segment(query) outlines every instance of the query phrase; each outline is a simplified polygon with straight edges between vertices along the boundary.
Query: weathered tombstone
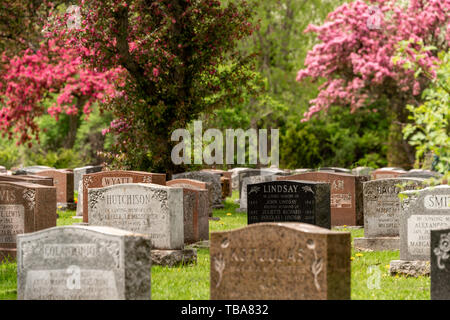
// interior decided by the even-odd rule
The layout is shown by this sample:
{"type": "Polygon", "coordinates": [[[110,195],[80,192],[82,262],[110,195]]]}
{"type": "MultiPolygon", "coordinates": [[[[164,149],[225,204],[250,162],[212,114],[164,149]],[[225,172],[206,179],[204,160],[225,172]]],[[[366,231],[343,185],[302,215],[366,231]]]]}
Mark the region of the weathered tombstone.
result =
{"type": "Polygon", "coordinates": [[[400,250],[400,227],[399,222],[401,211],[399,194],[401,191],[422,189],[425,185],[422,179],[408,178],[391,178],[385,179],[374,180],[363,183],[364,209],[364,238],[354,238],[354,249],[379,251],[386,250],[400,250]]]}
{"type": "Polygon", "coordinates": [[[42,166],[36,165],[38,166],[30,166],[22,168],[18,170],[17,170],[15,174],[34,174],[38,172],[46,170],[51,170],[56,168],[46,166],[42,166]]]}
{"type": "Polygon", "coordinates": [[[428,179],[431,178],[440,178],[443,176],[440,173],[428,170],[423,170],[413,169],[399,176],[400,177],[411,177],[428,179]]]}
{"type": "MultiPolygon", "coordinates": [[[[183,203],[183,189],[146,183],[132,183],[130,184],[117,184],[102,188],[89,188],[88,192],[89,214],[89,225],[112,227],[150,236],[155,254],[169,256],[173,259],[179,259],[178,263],[188,263],[196,261],[196,252],[192,250],[184,250],[183,203]]],[[[153,263],[158,264],[155,258],[153,263]]]]}
{"type": "Polygon", "coordinates": [[[239,199],[243,198],[242,197],[242,194],[243,180],[251,176],[257,176],[261,175],[261,170],[259,169],[254,169],[246,168],[248,169],[239,171],[238,176],[238,181],[239,195],[239,199]]]}
{"type": "Polygon", "coordinates": [[[242,182],[241,197],[239,201],[240,207],[236,210],[239,212],[247,212],[248,207],[248,203],[247,198],[248,200],[247,188],[249,184],[253,184],[257,183],[274,181],[277,176],[273,175],[265,175],[263,176],[259,175],[255,175],[257,176],[252,176],[244,178],[242,182]]]}
{"type": "Polygon", "coordinates": [[[23,182],[37,184],[49,186],[53,186],[53,178],[51,177],[46,177],[34,175],[0,175],[0,181],[21,182],[23,182]]]}
{"type": "Polygon", "coordinates": [[[201,171],[205,172],[209,172],[218,174],[221,176],[222,194],[222,199],[224,199],[227,197],[231,197],[232,195],[232,182],[231,184],[232,176],[232,172],[216,169],[202,169],[201,171]]]}
{"type": "Polygon", "coordinates": [[[437,229],[450,228],[450,186],[446,185],[431,187],[416,191],[406,191],[401,193],[401,208],[402,212],[400,222],[400,260],[391,261],[390,268],[391,274],[400,274],[405,273],[411,275],[429,274],[430,247],[430,240],[431,230],[437,229]]]}
{"type": "Polygon", "coordinates": [[[364,222],[363,214],[362,183],[370,178],[366,176],[355,176],[350,174],[323,172],[307,172],[294,175],[280,177],[276,180],[300,180],[322,182],[329,183],[331,188],[331,226],[338,226],[345,225],[352,226],[362,226],[364,222]]]}
{"type": "Polygon", "coordinates": [[[231,173],[232,189],[235,190],[239,190],[239,172],[242,171],[249,169],[247,168],[240,167],[236,168],[233,168],[228,170],[229,173],[231,173]]]}
{"type": "Polygon", "coordinates": [[[19,182],[10,182],[2,181],[0,184],[0,263],[5,257],[16,258],[16,239],[17,235],[36,231],[56,226],[56,192],[55,187],[19,182]]]}
{"type": "Polygon", "coordinates": [[[39,176],[49,177],[53,178],[53,183],[56,188],[57,200],[57,206],[66,209],[75,210],[76,206],[74,202],[74,185],[73,187],[74,180],[74,176],[72,171],[66,170],[62,170],[53,169],[49,170],[45,170],[34,173],[39,176]]]}
{"type": "Polygon", "coordinates": [[[267,222],[296,222],[307,223],[330,229],[331,225],[330,202],[330,185],[327,183],[322,183],[307,181],[295,181],[274,181],[251,184],[247,185],[248,191],[247,195],[248,203],[248,224],[267,222]]]}
{"type": "Polygon", "coordinates": [[[132,183],[150,183],[162,185],[165,185],[166,181],[166,174],[160,174],[136,171],[128,171],[116,170],[114,171],[105,171],[83,175],[83,222],[88,224],[88,201],[86,201],[89,188],[98,188],[105,187],[117,184],[132,183]]]}
{"type": "Polygon", "coordinates": [[[173,179],[189,179],[201,181],[210,183],[211,187],[212,203],[212,208],[223,208],[224,206],[222,203],[222,187],[220,179],[220,175],[214,173],[202,171],[194,171],[190,172],[186,172],[173,175],[173,179]]]}
{"type": "Polygon", "coordinates": [[[151,298],[151,242],[148,236],[117,229],[104,227],[76,226],[65,226],[52,228],[33,233],[18,236],[17,290],[18,300],[142,300],[151,298]]]}
{"type": "Polygon", "coordinates": [[[101,172],[103,168],[103,166],[99,165],[95,166],[87,166],[73,169],[74,177],[74,188],[78,188],[79,182],[82,181],[82,178],[84,174],[94,173],[99,172],[101,172]]]}
{"type": "Polygon", "coordinates": [[[205,183],[194,180],[184,179],[179,179],[177,180],[172,180],[167,182],[167,186],[183,188],[183,200],[184,222],[184,243],[192,243],[204,240],[209,240],[209,224],[210,202],[205,183]],[[200,187],[199,184],[204,185],[204,187],[200,187]]]}
{"type": "Polygon", "coordinates": [[[406,172],[405,170],[401,168],[391,167],[387,167],[385,168],[381,168],[376,170],[372,172],[372,179],[375,180],[379,179],[396,178],[403,174],[407,173],[406,172]]]}
{"type": "Polygon", "coordinates": [[[450,300],[450,228],[431,231],[431,253],[430,251],[431,259],[431,300],[450,300]]]}
{"type": "Polygon", "coordinates": [[[351,242],[350,233],[332,231],[308,224],[298,223],[258,223],[239,229],[228,231],[211,233],[210,260],[211,265],[210,280],[210,294],[212,300],[288,300],[350,299],[351,268],[350,264],[351,242]]]}
{"type": "Polygon", "coordinates": [[[352,169],[351,173],[357,176],[370,176],[374,169],[370,167],[358,167],[353,169],[352,169]]]}

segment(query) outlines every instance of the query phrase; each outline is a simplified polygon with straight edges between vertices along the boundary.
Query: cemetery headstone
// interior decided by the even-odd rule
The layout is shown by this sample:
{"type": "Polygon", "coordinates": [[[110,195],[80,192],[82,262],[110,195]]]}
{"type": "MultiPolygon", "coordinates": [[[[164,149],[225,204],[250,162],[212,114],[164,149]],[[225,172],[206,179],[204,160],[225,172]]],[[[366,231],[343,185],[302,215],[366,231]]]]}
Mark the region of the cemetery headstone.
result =
{"type": "Polygon", "coordinates": [[[364,238],[354,238],[354,249],[379,251],[384,250],[400,250],[400,215],[401,213],[399,192],[409,190],[416,190],[425,187],[422,179],[410,178],[390,178],[374,180],[363,183],[364,209],[364,238]]]}
{"type": "Polygon", "coordinates": [[[376,170],[372,172],[372,179],[375,180],[379,179],[396,178],[403,174],[407,173],[406,172],[405,170],[401,168],[391,167],[387,167],[385,168],[381,168],[376,170]]]}
{"type": "Polygon", "coordinates": [[[353,169],[352,169],[351,173],[357,176],[370,176],[374,169],[370,167],[358,167],[353,169]]]}
{"type": "Polygon", "coordinates": [[[264,175],[266,176],[259,175],[255,175],[257,176],[252,176],[244,178],[242,182],[241,197],[239,201],[240,207],[236,210],[239,212],[247,212],[248,206],[248,200],[247,202],[248,196],[247,189],[249,184],[253,184],[257,183],[264,182],[274,181],[277,176],[273,175],[264,175]]]}
{"type": "Polygon", "coordinates": [[[104,227],[78,226],[65,226],[52,228],[33,233],[18,236],[17,292],[19,300],[143,300],[151,298],[151,242],[148,236],[117,229],[104,227]]]}
{"type": "Polygon", "coordinates": [[[184,179],[177,180],[172,180],[167,182],[167,186],[183,188],[183,200],[184,222],[184,243],[192,243],[204,240],[209,240],[209,219],[208,221],[211,206],[205,183],[194,180],[184,179]],[[199,187],[199,185],[204,185],[204,187],[199,187]]]}
{"type": "Polygon", "coordinates": [[[248,191],[247,195],[248,203],[248,224],[267,222],[296,222],[307,223],[330,229],[331,225],[330,202],[330,185],[327,183],[323,183],[307,181],[271,181],[247,185],[248,191]]]}
{"type": "Polygon", "coordinates": [[[44,170],[35,173],[39,176],[49,177],[53,178],[53,184],[56,188],[57,198],[57,203],[58,207],[62,207],[62,209],[66,209],[75,210],[76,206],[74,202],[74,184],[74,176],[72,171],[66,170],[62,170],[53,169],[49,170],[44,170]]]}
{"type": "Polygon", "coordinates": [[[447,228],[450,228],[450,186],[446,185],[430,187],[421,190],[413,191],[406,191],[401,193],[401,210],[402,210],[400,222],[400,260],[391,261],[390,268],[391,274],[402,273],[407,268],[410,270],[415,268],[410,265],[417,265],[420,269],[426,264],[428,267],[426,271],[429,275],[430,247],[430,242],[431,230],[447,228]]]}
{"type": "Polygon", "coordinates": [[[5,258],[9,257],[13,259],[16,257],[16,239],[17,235],[36,231],[56,226],[56,192],[55,187],[19,182],[12,182],[0,181],[0,262],[5,258]]]}
{"type": "Polygon", "coordinates": [[[95,166],[87,166],[73,169],[74,177],[74,188],[78,188],[79,182],[82,181],[82,178],[84,174],[94,173],[99,172],[101,172],[103,168],[103,166],[99,165],[95,166]]]}
{"type": "Polygon", "coordinates": [[[280,177],[276,180],[300,180],[322,182],[329,183],[331,188],[331,226],[338,226],[345,225],[350,226],[362,226],[364,222],[363,213],[363,204],[362,183],[370,178],[366,176],[356,176],[349,174],[341,173],[319,172],[307,172],[294,175],[280,177]]]}
{"type": "Polygon", "coordinates": [[[350,299],[350,262],[351,242],[349,233],[332,231],[308,224],[298,223],[260,223],[229,231],[211,233],[211,241],[210,254],[211,258],[210,287],[210,295],[212,300],[289,300],[350,299]]]}
{"type": "Polygon", "coordinates": [[[165,185],[166,181],[166,174],[160,174],[136,171],[129,171],[115,170],[113,171],[105,171],[83,175],[83,222],[88,224],[88,201],[86,201],[89,188],[98,188],[105,187],[117,184],[132,183],[150,183],[162,185],[165,185]]]}
{"type": "Polygon", "coordinates": [[[425,170],[413,169],[399,176],[402,177],[411,177],[428,179],[431,178],[440,178],[443,176],[440,173],[428,170],[425,170]]]}
{"type": "Polygon", "coordinates": [[[38,166],[30,166],[22,168],[18,170],[19,174],[34,174],[41,171],[54,169],[56,168],[46,166],[42,166],[36,165],[38,166]]]}
{"type": "Polygon", "coordinates": [[[53,178],[51,177],[46,177],[34,175],[0,175],[0,181],[21,182],[23,182],[37,184],[49,186],[53,186],[53,178]]]}
{"type": "MultiPolygon", "coordinates": [[[[133,183],[129,184],[117,184],[102,188],[89,188],[88,192],[89,214],[89,225],[112,227],[138,233],[149,235],[155,254],[180,258],[179,263],[192,263],[196,261],[196,250],[184,250],[183,201],[183,189],[146,183],[133,183]]],[[[158,263],[155,258],[154,263],[158,263]]]]}
{"type": "Polygon", "coordinates": [[[227,171],[230,173],[231,173],[232,189],[235,190],[239,190],[239,172],[245,170],[249,169],[247,168],[237,167],[239,168],[234,168],[227,171]]]}
{"type": "Polygon", "coordinates": [[[431,300],[450,300],[450,228],[445,229],[435,230],[431,230],[431,253],[430,251],[431,259],[431,300]]]}
{"type": "Polygon", "coordinates": [[[323,167],[318,170],[320,171],[333,172],[340,173],[344,173],[351,174],[351,170],[346,168],[332,167],[323,167]]]}
{"type": "Polygon", "coordinates": [[[222,203],[222,187],[220,179],[220,175],[209,172],[201,171],[193,171],[191,172],[186,172],[173,175],[173,179],[189,179],[201,181],[210,183],[211,192],[212,200],[212,208],[223,208],[224,206],[222,203]]]}

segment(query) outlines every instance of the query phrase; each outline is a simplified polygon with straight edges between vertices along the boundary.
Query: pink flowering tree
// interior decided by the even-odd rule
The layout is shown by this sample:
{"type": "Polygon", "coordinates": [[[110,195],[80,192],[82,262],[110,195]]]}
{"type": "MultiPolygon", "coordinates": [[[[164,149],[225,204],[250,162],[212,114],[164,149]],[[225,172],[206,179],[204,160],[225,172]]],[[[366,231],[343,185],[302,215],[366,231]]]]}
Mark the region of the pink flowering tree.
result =
{"type": "Polygon", "coordinates": [[[305,31],[316,33],[319,41],[308,54],[305,63],[305,68],[298,72],[297,79],[300,82],[307,77],[323,81],[318,96],[310,102],[311,106],[304,116],[303,121],[307,121],[316,113],[327,110],[332,106],[348,107],[353,112],[361,108],[371,108],[371,104],[376,101],[385,101],[386,108],[391,111],[393,123],[391,127],[389,164],[407,167],[414,162],[414,152],[407,142],[402,139],[401,128],[407,122],[408,116],[407,104],[418,105],[421,101],[421,94],[431,81],[425,74],[416,74],[414,70],[402,67],[412,58],[423,70],[433,70],[432,66],[438,63],[437,51],[447,51],[450,38],[450,0],[412,0],[408,1],[384,0],[365,2],[359,0],[342,5],[330,14],[321,26],[310,25],[305,31]],[[405,59],[393,59],[399,49],[399,43],[406,40],[410,41],[411,49],[410,55],[404,55],[405,59]],[[418,45],[429,49],[419,57],[414,56],[418,45]],[[395,154],[404,154],[406,158],[396,157],[395,154]]]}
{"type": "Polygon", "coordinates": [[[170,175],[176,169],[171,160],[172,147],[171,134],[175,129],[183,128],[200,114],[232,102],[240,98],[252,76],[249,71],[251,56],[245,57],[238,54],[236,46],[239,40],[251,34],[254,26],[249,22],[252,11],[245,1],[224,4],[216,0],[161,0],[157,1],[135,0],[83,0],[75,2],[79,5],[82,18],[80,27],[72,30],[65,28],[67,16],[53,20],[47,27],[47,37],[59,39],[78,52],[83,61],[92,67],[113,70],[117,68],[124,70],[124,85],[116,96],[101,108],[113,111],[115,119],[104,133],[115,135],[117,143],[111,157],[120,167],[159,172],[166,172],[170,175]]]}

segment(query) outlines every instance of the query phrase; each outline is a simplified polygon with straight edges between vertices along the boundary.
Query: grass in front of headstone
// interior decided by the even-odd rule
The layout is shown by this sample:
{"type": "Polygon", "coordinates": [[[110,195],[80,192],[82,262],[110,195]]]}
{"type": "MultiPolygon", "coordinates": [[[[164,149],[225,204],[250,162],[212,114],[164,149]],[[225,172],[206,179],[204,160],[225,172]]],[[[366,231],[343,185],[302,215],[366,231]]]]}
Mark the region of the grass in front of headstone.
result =
{"type": "Polygon", "coordinates": [[[61,210],[57,210],[58,217],[57,222],[57,226],[60,226],[71,225],[78,222],[82,222],[82,217],[79,218],[81,219],[75,219],[72,217],[76,215],[76,211],[70,210],[63,211],[61,210]]]}
{"type": "Polygon", "coordinates": [[[17,285],[16,287],[17,279],[17,264],[14,262],[6,262],[0,263],[0,300],[15,300],[17,296],[17,285]]]}

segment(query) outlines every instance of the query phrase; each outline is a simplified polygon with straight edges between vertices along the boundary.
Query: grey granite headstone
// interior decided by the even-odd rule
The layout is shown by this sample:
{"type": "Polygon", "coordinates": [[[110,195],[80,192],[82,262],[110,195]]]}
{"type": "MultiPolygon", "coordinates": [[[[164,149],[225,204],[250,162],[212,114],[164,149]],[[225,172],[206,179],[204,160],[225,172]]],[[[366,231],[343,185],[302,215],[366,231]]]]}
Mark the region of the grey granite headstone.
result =
{"type": "Polygon", "coordinates": [[[401,260],[430,260],[430,231],[434,229],[450,228],[450,186],[446,185],[440,185],[442,186],[430,187],[417,191],[408,191],[402,192],[403,198],[401,201],[402,209],[400,228],[400,236],[401,240],[400,255],[401,260]]]}
{"type": "Polygon", "coordinates": [[[33,233],[18,236],[17,290],[18,300],[128,300],[151,299],[151,242],[148,236],[108,227],[65,226],[56,227],[33,233]]]}
{"type": "Polygon", "coordinates": [[[54,169],[56,168],[45,166],[41,166],[37,165],[35,166],[30,166],[19,169],[18,171],[22,173],[20,174],[33,174],[42,171],[54,169]]]}
{"type": "Polygon", "coordinates": [[[99,165],[95,166],[87,166],[73,169],[74,177],[74,188],[78,188],[79,182],[82,181],[82,178],[84,174],[86,174],[98,172],[102,171],[103,166],[99,165]]]}
{"type": "Polygon", "coordinates": [[[352,169],[351,173],[357,176],[363,176],[370,175],[374,170],[373,168],[369,167],[358,167],[353,169],[352,169]]]}
{"type": "Polygon", "coordinates": [[[247,210],[247,185],[252,184],[264,182],[274,181],[276,176],[274,175],[259,175],[257,176],[253,176],[247,177],[243,179],[242,184],[240,203],[240,208],[237,210],[240,212],[246,212],[247,210]]]}
{"type": "Polygon", "coordinates": [[[431,178],[440,178],[443,176],[440,173],[428,170],[425,170],[413,169],[405,173],[400,175],[399,177],[411,177],[428,179],[431,178]]]}
{"type": "Polygon", "coordinates": [[[191,172],[186,172],[178,174],[173,175],[173,179],[191,179],[211,183],[212,191],[212,201],[213,199],[212,208],[223,208],[222,199],[222,187],[220,179],[220,175],[209,172],[201,171],[193,171],[191,172]]]}
{"type": "Polygon", "coordinates": [[[248,169],[249,168],[245,168],[239,167],[241,168],[234,168],[227,171],[232,172],[232,190],[238,190],[239,188],[239,172],[243,171],[248,169]]]}
{"type": "Polygon", "coordinates": [[[431,258],[431,300],[450,300],[450,228],[437,230],[431,230],[431,252],[430,250],[431,258]]]}
{"type": "Polygon", "coordinates": [[[354,238],[354,247],[357,249],[367,249],[376,251],[383,250],[396,250],[400,249],[400,199],[398,194],[402,191],[419,189],[424,188],[423,179],[407,178],[389,178],[369,181],[363,183],[364,228],[364,238],[354,238]]]}
{"type": "Polygon", "coordinates": [[[183,218],[183,188],[170,187],[147,183],[123,184],[114,185],[102,188],[92,188],[88,189],[89,221],[90,225],[106,226],[113,227],[134,232],[148,235],[152,238],[153,248],[166,250],[183,249],[184,245],[183,218]]]}

